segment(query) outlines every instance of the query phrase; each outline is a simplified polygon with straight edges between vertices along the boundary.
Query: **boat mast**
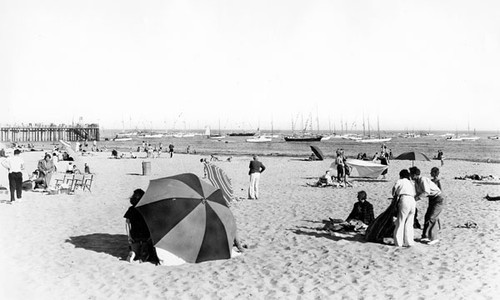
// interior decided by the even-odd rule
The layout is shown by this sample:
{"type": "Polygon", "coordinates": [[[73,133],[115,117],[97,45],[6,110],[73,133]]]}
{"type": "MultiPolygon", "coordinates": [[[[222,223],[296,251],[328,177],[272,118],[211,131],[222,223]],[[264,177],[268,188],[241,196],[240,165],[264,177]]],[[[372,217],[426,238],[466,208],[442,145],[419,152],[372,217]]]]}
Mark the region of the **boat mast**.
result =
{"type": "Polygon", "coordinates": [[[367,136],[366,135],[365,128],[365,121],[364,110],[363,113],[363,137],[367,136]]]}
{"type": "Polygon", "coordinates": [[[380,139],[381,138],[380,135],[379,119],[379,115],[377,115],[377,124],[378,138],[380,139]]]}
{"type": "Polygon", "coordinates": [[[317,123],[317,129],[318,135],[320,130],[319,119],[319,113],[318,106],[316,106],[317,114],[317,119],[316,117],[317,121],[316,119],[317,123]]]}

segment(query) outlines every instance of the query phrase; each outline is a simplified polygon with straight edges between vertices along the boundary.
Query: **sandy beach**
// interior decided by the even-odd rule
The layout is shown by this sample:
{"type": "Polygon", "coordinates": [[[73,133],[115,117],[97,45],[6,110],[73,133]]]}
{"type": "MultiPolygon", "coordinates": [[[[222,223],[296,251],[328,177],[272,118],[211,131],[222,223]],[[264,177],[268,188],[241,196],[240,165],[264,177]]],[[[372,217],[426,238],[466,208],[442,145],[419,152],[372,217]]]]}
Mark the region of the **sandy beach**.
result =
{"type": "MultiPolygon", "coordinates": [[[[152,174],[142,177],[141,159],[109,159],[109,153],[95,153],[84,158],[95,175],[92,192],[77,190],[74,195],[49,195],[24,191],[22,202],[11,205],[0,202],[0,215],[2,250],[0,257],[0,299],[351,299],[496,299],[500,290],[500,201],[485,201],[485,194],[500,195],[500,183],[492,182],[461,181],[452,178],[466,174],[500,175],[500,165],[448,160],[441,169],[441,181],[448,205],[441,216],[443,226],[440,243],[431,246],[419,243],[409,248],[365,242],[362,236],[333,236],[322,230],[322,220],[330,218],[345,219],[351,210],[358,191],[365,190],[377,216],[388,206],[391,188],[400,170],[412,166],[410,161],[391,161],[387,181],[352,179],[353,188],[312,188],[305,183],[313,183],[329,166],[332,160],[307,162],[288,157],[260,157],[267,168],[261,179],[261,195],[259,200],[247,200],[248,170],[249,156],[236,156],[230,161],[215,162],[231,177],[237,200],[230,206],[237,222],[239,235],[248,248],[245,253],[237,258],[171,267],[149,264],[131,264],[126,261],[128,246],[123,215],[129,206],[128,198],[136,187],[146,189],[150,179],[188,172],[203,176],[200,155],[177,154],[171,159],[166,156],[151,160],[152,174]],[[477,223],[478,228],[456,228],[469,221],[477,223]]],[[[22,153],[28,171],[33,171],[44,152],[22,153]]],[[[416,163],[426,177],[438,161],[416,163]]],[[[427,204],[425,200],[417,203],[421,224],[427,204]]],[[[6,185],[6,172],[2,169],[2,185],[6,185]]],[[[8,200],[8,195],[2,194],[0,200],[8,200]]],[[[420,237],[421,231],[416,229],[415,236],[420,237]]]]}

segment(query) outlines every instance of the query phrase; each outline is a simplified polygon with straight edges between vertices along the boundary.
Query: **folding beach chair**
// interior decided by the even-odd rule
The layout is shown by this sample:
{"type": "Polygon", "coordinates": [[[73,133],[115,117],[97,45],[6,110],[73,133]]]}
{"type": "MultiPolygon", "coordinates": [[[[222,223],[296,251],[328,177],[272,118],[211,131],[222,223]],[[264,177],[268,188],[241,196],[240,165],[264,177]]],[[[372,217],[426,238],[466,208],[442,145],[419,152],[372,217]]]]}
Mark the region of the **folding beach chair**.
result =
{"type": "Polygon", "coordinates": [[[54,182],[55,187],[57,188],[61,187],[61,185],[65,183],[66,175],[61,173],[55,173],[51,180],[55,181],[54,182]]]}
{"type": "Polygon", "coordinates": [[[85,191],[87,189],[90,193],[91,191],[91,190],[93,179],[93,174],[85,174],[84,177],[82,185],[82,190],[85,191]]]}
{"type": "Polygon", "coordinates": [[[72,187],[71,190],[74,191],[78,188],[82,188],[83,191],[84,176],[85,177],[83,174],[74,174],[72,187]]]}

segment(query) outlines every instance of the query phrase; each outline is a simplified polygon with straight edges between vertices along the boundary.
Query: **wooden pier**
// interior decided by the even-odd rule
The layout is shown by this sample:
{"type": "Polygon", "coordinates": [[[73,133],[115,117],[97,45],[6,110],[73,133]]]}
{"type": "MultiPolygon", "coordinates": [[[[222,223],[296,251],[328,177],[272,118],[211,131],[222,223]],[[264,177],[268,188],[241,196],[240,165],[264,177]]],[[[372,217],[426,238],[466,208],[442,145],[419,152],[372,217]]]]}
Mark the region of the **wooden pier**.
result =
{"type": "Polygon", "coordinates": [[[37,125],[33,126],[0,126],[0,141],[11,142],[29,142],[52,141],[57,141],[61,140],[70,141],[99,141],[100,137],[99,124],[90,124],[70,126],[71,125],[37,125]]]}

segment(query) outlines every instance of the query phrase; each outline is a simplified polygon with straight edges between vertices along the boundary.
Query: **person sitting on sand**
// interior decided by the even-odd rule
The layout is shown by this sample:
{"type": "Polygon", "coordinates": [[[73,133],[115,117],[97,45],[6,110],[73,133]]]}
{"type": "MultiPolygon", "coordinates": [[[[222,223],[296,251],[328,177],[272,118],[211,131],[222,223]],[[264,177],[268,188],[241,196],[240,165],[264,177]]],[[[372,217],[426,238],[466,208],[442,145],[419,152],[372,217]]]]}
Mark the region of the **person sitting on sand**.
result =
{"type": "Polygon", "coordinates": [[[111,151],[111,156],[116,159],[118,158],[118,151],[114,149],[111,151]]]}
{"type": "Polygon", "coordinates": [[[44,189],[46,188],[44,185],[44,180],[40,178],[39,177],[39,171],[37,170],[35,170],[29,178],[28,180],[24,181],[23,180],[22,187],[23,191],[31,191],[35,189],[40,189],[40,188],[44,189]]]}
{"type": "Polygon", "coordinates": [[[155,250],[153,246],[148,227],[143,217],[136,208],[136,206],[145,193],[142,189],[135,189],[130,199],[131,206],[128,209],[124,216],[126,220],[126,225],[130,252],[126,261],[131,262],[138,259],[140,262],[151,261],[156,262],[157,258],[155,250]]]}
{"type": "Polygon", "coordinates": [[[320,187],[333,186],[333,182],[332,177],[330,173],[330,170],[327,170],[324,175],[320,176],[316,184],[317,187],[320,187]]]}
{"type": "Polygon", "coordinates": [[[87,174],[91,174],[89,165],[86,163],[84,165],[84,173],[87,174]]]}
{"type": "Polygon", "coordinates": [[[69,162],[67,165],[65,173],[69,174],[73,174],[74,173],[74,169],[75,165],[74,166],[72,162],[69,162]]]}
{"type": "Polygon", "coordinates": [[[371,224],[375,220],[373,209],[373,205],[367,201],[367,193],[364,191],[358,191],[357,196],[358,201],[354,205],[352,210],[348,217],[347,216],[346,222],[357,220],[363,222],[367,226],[371,224]]]}

